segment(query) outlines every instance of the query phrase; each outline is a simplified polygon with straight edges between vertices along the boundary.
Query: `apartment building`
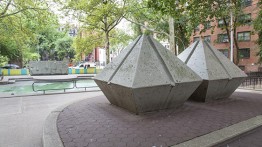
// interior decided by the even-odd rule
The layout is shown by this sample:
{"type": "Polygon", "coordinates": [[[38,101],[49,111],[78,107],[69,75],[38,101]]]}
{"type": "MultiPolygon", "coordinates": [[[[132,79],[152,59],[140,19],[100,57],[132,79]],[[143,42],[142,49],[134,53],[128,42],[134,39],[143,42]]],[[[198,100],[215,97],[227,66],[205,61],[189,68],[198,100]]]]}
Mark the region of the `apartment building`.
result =
{"type": "MultiPolygon", "coordinates": [[[[246,72],[255,72],[261,69],[261,65],[257,56],[259,49],[258,45],[256,43],[258,36],[257,32],[255,32],[253,27],[252,22],[257,16],[259,10],[258,3],[259,0],[243,0],[243,9],[244,15],[238,16],[238,20],[243,22],[244,24],[243,26],[239,26],[236,30],[237,41],[239,46],[238,55],[237,54],[236,48],[234,43],[234,62],[238,58],[239,62],[237,64],[240,68],[246,72]]],[[[228,36],[225,29],[221,29],[224,24],[224,20],[217,19],[213,22],[208,21],[207,20],[205,24],[201,24],[196,27],[190,38],[190,43],[191,43],[202,38],[208,41],[217,49],[221,52],[227,57],[230,58],[230,44],[228,36]],[[205,33],[200,31],[206,29],[205,33]]],[[[229,20],[228,18],[228,23],[230,23],[229,20]]]]}

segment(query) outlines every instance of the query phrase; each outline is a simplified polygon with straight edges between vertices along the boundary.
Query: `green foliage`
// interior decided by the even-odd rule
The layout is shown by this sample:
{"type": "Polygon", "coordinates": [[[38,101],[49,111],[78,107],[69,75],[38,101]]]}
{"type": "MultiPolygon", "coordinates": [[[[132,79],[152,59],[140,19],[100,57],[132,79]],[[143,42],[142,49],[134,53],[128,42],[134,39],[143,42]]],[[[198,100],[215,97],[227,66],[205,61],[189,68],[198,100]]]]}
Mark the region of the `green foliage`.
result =
{"type": "Polygon", "coordinates": [[[130,43],[133,38],[131,38],[133,37],[129,35],[122,31],[122,30],[117,29],[113,31],[110,34],[111,40],[111,44],[112,48],[111,49],[112,51],[116,51],[121,50],[129,44],[127,43],[130,43]]]}
{"type": "Polygon", "coordinates": [[[39,51],[36,52],[39,52],[41,59],[42,60],[55,60],[55,55],[56,41],[59,41],[57,40],[66,36],[66,34],[67,33],[58,31],[58,26],[49,25],[39,31],[37,35],[37,39],[38,39],[37,43],[34,47],[39,51]]]}
{"type": "Polygon", "coordinates": [[[22,61],[26,62],[29,60],[34,59],[38,56],[34,53],[38,51],[35,47],[38,41],[37,35],[39,31],[46,27],[49,24],[57,24],[57,18],[48,10],[48,6],[46,1],[25,0],[2,0],[0,3],[0,35],[1,33],[0,40],[0,54],[7,57],[11,62],[16,62],[22,64],[22,61]]]}
{"type": "Polygon", "coordinates": [[[258,33],[258,38],[257,42],[259,46],[259,52],[256,54],[259,56],[260,60],[261,63],[262,61],[262,0],[260,0],[259,3],[260,10],[257,17],[254,22],[254,27],[255,29],[258,33]]]}
{"type": "Polygon", "coordinates": [[[7,64],[8,62],[8,57],[4,56],[0,54],[0,67],[1,67],[7,64]]]}
{"type": "MultiPolygon", "coordinates": [[[[102,0],[104,1],[98,0],[67,0],[61,4],[65,5],[66,10],[71,10],[78,19],[79,21],[83,22],[83,25],[89,29],[96,29],[99,33],[102,32],[104,33],[104,39],[103,39],[105,46],[107,57],[107,64],[109,61],[109,52],[110,38],[109,33],[114,29],[115,29],[116,25],[120,23],[126,10],[126,0],[102,0]]],[[[80,39],[78,42],[85,42],[87,41],[80,41],[80,39]]],[[[89,38],[87,42],[88,43],[90,39],[89,38]]],[[[80,49],[79,47],[78,45],[78,49],[80,49]]]]}
{"type": "Polygon", "coordinates": [[[94,48],[99,47],[105,46],[103,44],[103,33],[98,31],[96,31],[92,29],[86,29],[82,28],[79,32],[80,32],[77,37],[73,40],[73,47],[75,50],[76,55],[75,57],[77,61],[80,61],[82,56],[82,55],[87,54],[92,52],[94,48]]]}
{"type": "MultiPolygon", "coordinates": [[[[176,13],[179,11],[176,11],[170,10],[170,13],[167,13],[168,10],[164,10],[164,9],[159,7],[164,5],[165,1],[147,0],[148,1],[137,2],[133,2],[131,6],[130,4],[129,11],[129,12],[127,16],[133,23],[134,21],[133,28],[135,32],[135,36],[142,34],[142,32],[141,25],[144,30],[145,35],[146,34],[151,34],[156,33],[159,40],[168,40],[170,35],[169,30],[169,25],[168,21],[170,16],[174,17],[175,39],[179,47],[179,49],[183,49],[184,47],[184,43],[186,46],[189,42],[188,39],[190,35],[187,31],[186,24],[189,22],[184,18],[188,17],[182,13],[176,13]]],[[[171,5],[175,4],[173,1],[171,5]]]]}
{"type": "MultiPolygon", "coordinates": [[[[230,39],[230,27],[229,21],[227,21],[230,17],[230,13],[231,11],[234,17],[233,22],[234,39],[234,43],[237,53],[239,48],[237,40],[236,29],[238,27],[246,24],[249,20],[240,20],[247,17],[243,16],[244,0],[235,0],[231,1],[225,0],[193,0],[189,1],[183,0],[148,0],[149,7],[153,8],[163,14],[172,16],[174,18],[175,26],[175,30],[181,29],[185,33],[178,33],[181,34],[188,34],[185,38],[189,37],[192,33],[194,28],[200,24],[204,24],[207,20],[211,21],[211,22],[219,19],[223,20],[225,25],[220,28],[225,31],[230,39]]],[[[234,58],[234,62],[238,65],[238,58],[236,53],[234,58]]],[[[211,26],[211,31],[212,33],[215,26],[211,26]]],[[[205,32],[204,28],[200,33],[205,32]]]]}
{"type": "Polygon", "coordinates": [[[74,49],[72,47],[73,39],[70,37],[63,37],[65,38],[58,39],[56,42],[55,50],[57,54],[57,56],[59,60],[63,60],[66,57],[70,58],[70,59],[74,57],[74,49]]]}

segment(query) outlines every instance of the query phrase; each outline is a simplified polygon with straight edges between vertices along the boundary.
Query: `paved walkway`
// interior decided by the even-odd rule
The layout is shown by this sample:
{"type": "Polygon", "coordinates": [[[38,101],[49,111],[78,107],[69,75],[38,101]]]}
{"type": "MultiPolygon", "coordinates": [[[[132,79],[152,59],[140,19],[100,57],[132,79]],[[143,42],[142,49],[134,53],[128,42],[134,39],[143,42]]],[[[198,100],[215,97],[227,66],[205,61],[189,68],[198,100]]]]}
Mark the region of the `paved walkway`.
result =
{"type": "Polygon", "coordinates": [[[247,133],[245,133],[245,134],[235,138],[220,145],[217,147],[261,147],[262,145],[262,127],[260,127],[256,129],[247,133]]]}
{"type": "Polygon", "coordinates": [[[104,96],[100,96],[82,101],[71,105],[65,108],[58,117],[57,125],[59,134],[65,147],[79,147],[90,146],[100,147],[105,146],[122,147],[126,146],[161,147],[175,145],[223,128],[262,114],[262,92],[253,92],[251,93],[244,90],[238,90],[229,99],[214,101],[216,102],[202,103],[187,101],[181,108],[174,110],[170,110],[148,113],[141,115],[136,115],[114,106],[110,104],[104,96]]]}
{"type": "Polygon", "coordinates": [[[81,100],[95,96],[102,95],[102,92],[84,92],[82,93],[59,94],[53,95],[26,96],[18,97],[0,98],[0,147],[42,147],[42,141],[43,125],[47,117],[50,113],[52,111],[58,107],[65,104],[73,102],[77,100],[81,100]]]}

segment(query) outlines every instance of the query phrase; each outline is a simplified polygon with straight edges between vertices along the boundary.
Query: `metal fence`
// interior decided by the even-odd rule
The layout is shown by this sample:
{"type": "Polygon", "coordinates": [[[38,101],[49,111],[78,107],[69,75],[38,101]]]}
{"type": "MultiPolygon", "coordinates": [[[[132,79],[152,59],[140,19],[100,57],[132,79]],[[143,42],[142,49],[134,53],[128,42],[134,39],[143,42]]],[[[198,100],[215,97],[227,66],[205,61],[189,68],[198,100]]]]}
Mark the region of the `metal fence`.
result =
{"type": "Polygon", "coordinates": [[[254,89],[258,90],[262,90],[262,76],[259,76],[255,74],[251,74],[253,75],[250,75],[246,78],[244,82],[242,82],[242,84],[238,87],[241,88],[254,89]]]}
{"type": "Polygon", "coordinates": [[[51,79],[37,80],[32,83],[32,90],[35,92],[42,91],[44,95],[45,93],[46,95],[46,91],[48,91],[63,90],[65,94],[66,90],[74,89],[78,89],[82,88],[86,90],[84,91],[87,91],[87,89],[92,89],[89,91],[100,91],[100,89],[99,89],[97,85],[80,85],[82,84],[78,81],[89,80],[93,81],[93,78],[89,77],[76,77],[78,78],[70,79],[53,80],[51,79]],[[37,87],[40,86],[43,84],[54,84],[57,83],[61,83],[59,84],[64,86],[43,87],[39,87],[41,88],[37,87]],[[98,89],[93,89],[91,88],[98,88],[98,89]]]}

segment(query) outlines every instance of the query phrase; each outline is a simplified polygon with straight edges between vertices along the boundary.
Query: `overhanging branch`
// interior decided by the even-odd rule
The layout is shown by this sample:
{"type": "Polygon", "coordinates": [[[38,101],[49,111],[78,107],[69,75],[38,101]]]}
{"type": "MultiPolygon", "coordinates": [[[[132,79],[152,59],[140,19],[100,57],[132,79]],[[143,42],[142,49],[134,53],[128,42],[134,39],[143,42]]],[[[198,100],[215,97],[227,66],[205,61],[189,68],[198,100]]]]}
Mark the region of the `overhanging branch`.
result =
{"type": "Polygon", "coordinates": [[[130,22],[138,25],[141,26],[146,29],[152,32],[156,33],[163,34],[169,37],[169,34],[165,32],[161,31],[158,31],[148,27],[142,24],[129,19],[128,19],[125,17],[126,20],[130,22]]]}
{"type": "Polygon", "coordinates": [[[0,18],[8,17],[9,16],[17,14],[23,12],[27,10],[46,10],[48,9],[34,8],[24,8],[26,9],[19,10],[15,12],[7,14],[1,15],[0,18]]]}
{"type": "MultiPolygon", "coordinates": [[[[7,11],[11,3],[11,0],[9,0],[4,10],[3,9],[3,13],[2,11],[0,16],[4,15],[7,11]]],[[[0,2],[1,2],[1,1],[0,0],[0,2]]]]}

